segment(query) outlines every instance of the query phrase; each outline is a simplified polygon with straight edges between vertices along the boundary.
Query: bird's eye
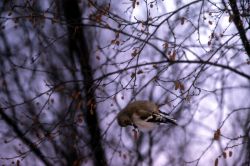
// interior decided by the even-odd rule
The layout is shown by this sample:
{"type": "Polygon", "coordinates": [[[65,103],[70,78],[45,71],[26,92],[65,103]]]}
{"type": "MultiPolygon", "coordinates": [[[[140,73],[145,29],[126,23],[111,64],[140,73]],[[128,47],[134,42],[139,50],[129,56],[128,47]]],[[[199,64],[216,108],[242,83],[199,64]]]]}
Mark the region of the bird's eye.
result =
{"type": "Polygon", "coordinates": [[[130,124],[130,121],[129,120],[125,120],[124,123],[128,125],[130,124]]]}

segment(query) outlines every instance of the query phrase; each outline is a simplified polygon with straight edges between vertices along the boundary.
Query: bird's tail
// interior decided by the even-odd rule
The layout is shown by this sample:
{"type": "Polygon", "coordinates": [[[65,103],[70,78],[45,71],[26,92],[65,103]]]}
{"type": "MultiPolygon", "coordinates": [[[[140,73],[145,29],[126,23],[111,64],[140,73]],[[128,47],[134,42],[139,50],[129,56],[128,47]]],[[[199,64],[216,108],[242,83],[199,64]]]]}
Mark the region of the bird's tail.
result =
{"type": "Polygon", "coordinates": [[[158,122],[163,123],[171,123],[175,125],[178,125],[176,121],[177,120],[173,118],[173,117],[166,113],[160,111],[158,115],[157,113],[156,119],[158,122]]]}

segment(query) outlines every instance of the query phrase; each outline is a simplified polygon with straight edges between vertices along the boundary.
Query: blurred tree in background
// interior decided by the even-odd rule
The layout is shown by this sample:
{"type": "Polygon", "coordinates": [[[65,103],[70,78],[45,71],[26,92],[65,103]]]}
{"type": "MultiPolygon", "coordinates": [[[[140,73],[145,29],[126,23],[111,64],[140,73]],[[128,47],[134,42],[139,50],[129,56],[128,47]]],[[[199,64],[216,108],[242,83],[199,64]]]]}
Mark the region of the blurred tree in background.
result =
{"type": "Polygon", "coordinates": [[[2,0],[0,4],[0,143],[0,165],[66,165],[70,166],[89,165],[158,165],[250,165],[250,36],[250,4],[249,0],[138,0],[60,0],[2,0]],[[131,128],[120,128],[116,121],[116,114],[132,100],[151,100],[158,104],[161,110],[176,117],[180,125],[176,127],[161,125],[151,132],[143,133],[136,140],[131,128]]]}

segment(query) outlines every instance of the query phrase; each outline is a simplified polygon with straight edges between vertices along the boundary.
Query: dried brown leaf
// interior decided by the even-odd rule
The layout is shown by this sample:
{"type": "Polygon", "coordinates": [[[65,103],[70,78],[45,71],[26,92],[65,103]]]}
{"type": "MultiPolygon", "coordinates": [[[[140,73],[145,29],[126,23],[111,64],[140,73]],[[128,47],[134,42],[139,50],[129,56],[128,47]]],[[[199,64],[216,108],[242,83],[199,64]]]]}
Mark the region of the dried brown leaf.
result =
{"type": "Polygon", "coordinates": [[[153,64],[153,66],[156,70],[158,68],[156,64],[153,64]]]}
{"type": "Polygon", "coordinates": [[[217,157],[214,163],[214,166],[218,166],[218,161],[219,161],[217,157]]]}
{"type": "Polygon", "coordinates": [[[120,45],[120,41],[118,40],[116,40],[115,44],[119,46],[120,45]]]}
{"type": "Polygon", "coordinates": [[[166,41],[163,45],[163,48],[167,49],[168,47],[168,43],[166,41]]]}
{"type": "Polygon", "coordinates": [[[221,133],[220,129],[217,129],[214,134],[214,140],[219,140],[221,135],[221,133]]]}
{"type": "Polygon", "coordinates": [[[140,70],[136,73],[138,74],[142,74],[143,72],[144,71],[140,70]]]}
{"type": "Polygon", "coordinates": [[[170,60],[175,61],[176,59],[176,51],[173,51],[173,53],[170,59],[170,60]]]}
{"type": "Polygon", "coordinates": [[[134,50],[131,55],[134,57],[138,54],[137,49],[134,49],[134,50]]]}
{"type": "Polygon", "coordinates": [[[229,151],[229,157],[232,157],[233,153],[232,151],[229,151]]]}
{"type": "Polygon", "coordinates": [[[136,2],[136,0],[132,0],[132,7],[135,8],[136,2]]]}
{"type": "Polygon", "coordinates": [[[175,89],[176,90],[178,90],[180,88],[180,84],[179,81],[174,81],[175,89]]]}
{"type": "Polygon", "coordinates": [[[134,72],[131,74],[131,78],[133,79],[136,75],[134,72]]]}
{"type": "Polygon", "coordinates": [[[250,65],[250,59],[247,59],[247,65],[250,65]]]}
{"type": "Polygon", "coordinates": [[[185,17],[182,17],[181,20],[181,25],[184,25],[185,19],[185,17]]]}
{"type": "Polygon", "coordinates": [[[114,40],[111,40],[111,44],[115,44],[116,42],[115,38],[114,40]]]}
{"type": "Polygon", "coordinates": [[[184,84],[180,83],[180,90],[183,91],[185,90],[185,88],[184,84]]]}
{"type": "Polygon", "coordinates": [[[225,152],[223,152],[223,156],[226,160],[227,156],[227,153],[225,152]]]}

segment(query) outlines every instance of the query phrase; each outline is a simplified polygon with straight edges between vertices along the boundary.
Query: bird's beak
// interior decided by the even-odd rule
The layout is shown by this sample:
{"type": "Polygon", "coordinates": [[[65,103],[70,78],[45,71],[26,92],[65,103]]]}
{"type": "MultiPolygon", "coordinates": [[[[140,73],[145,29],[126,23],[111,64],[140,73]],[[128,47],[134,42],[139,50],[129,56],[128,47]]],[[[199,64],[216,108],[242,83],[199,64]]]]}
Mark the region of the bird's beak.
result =
{"type": "Polygon", "coordinates": [[[137,126],[135,124],[131,123],[132,126],[136,129],[137,129],[137,126]]]}

